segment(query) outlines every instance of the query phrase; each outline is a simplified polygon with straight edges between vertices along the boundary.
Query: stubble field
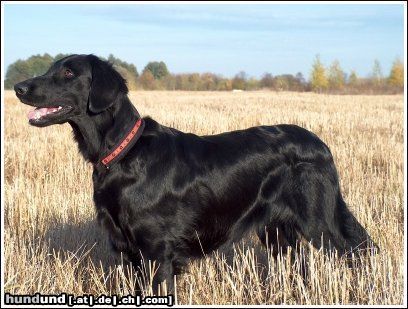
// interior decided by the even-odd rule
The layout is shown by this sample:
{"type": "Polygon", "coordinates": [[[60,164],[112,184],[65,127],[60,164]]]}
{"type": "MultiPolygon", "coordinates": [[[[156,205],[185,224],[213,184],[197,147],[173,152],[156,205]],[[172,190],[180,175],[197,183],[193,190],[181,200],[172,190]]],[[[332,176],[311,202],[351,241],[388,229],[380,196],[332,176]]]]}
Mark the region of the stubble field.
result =
{"type": "MultiPolygon", "coordinates": [[[[403,138],[403,96],[354,96],[322,95],[307,93],[244,92],[240,93],[212,92],[132,92],[130,98],[142,115],[150,115],[162,124],[198,134],[212,134],[264,124],[292,123],[302,126],[316,133],[331,149],[340,175],[342,191],[350,209],[380,247],[380,254],[366,257],[358,267],[351,269],[340,259],[330,258],[304,244],[306,260],[309,264],[310,280],[304,283],[297,269],[292,267],[284,255],[275,260],[258,243],[252,235],[236,246],[226,259],[222,253],[205,256],[203,260],[190,262],[187,273],[177,277],[177,302],[181,304],[403,304],[404,259],[403,138]]],[[[104,231],[98,226],[92,199],[91,168],[80,156],[68,124],[39,129],[29,126],[26,115],[30,107],[20,104],[12,91],[6,91],[5,98],[4,224],[4,273],[5,291],[14,294],[58,294],[63,292],[77,294],[129,294],[133,292],[134,281],[147,279],[136,276],[132,269],[119,258],[112,255],[104,231]]],[[[149,284],[144,282],[148,293],[149,284]]]]}

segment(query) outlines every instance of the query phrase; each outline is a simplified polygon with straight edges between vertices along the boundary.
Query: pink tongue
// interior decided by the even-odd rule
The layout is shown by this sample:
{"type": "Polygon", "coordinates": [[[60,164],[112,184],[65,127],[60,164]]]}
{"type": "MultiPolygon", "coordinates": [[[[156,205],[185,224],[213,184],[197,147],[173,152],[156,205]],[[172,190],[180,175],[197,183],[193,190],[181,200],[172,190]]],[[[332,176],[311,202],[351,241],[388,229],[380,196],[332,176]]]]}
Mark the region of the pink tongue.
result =
{"type": "Polygon", "coordinates": [[[28,115],[28,119],[30,120],[34,119],[38,119],[50,113],[57,111],[59,109],[56,107],[53,107],[49,108],[39,108],[29,111],[28,115]]]}

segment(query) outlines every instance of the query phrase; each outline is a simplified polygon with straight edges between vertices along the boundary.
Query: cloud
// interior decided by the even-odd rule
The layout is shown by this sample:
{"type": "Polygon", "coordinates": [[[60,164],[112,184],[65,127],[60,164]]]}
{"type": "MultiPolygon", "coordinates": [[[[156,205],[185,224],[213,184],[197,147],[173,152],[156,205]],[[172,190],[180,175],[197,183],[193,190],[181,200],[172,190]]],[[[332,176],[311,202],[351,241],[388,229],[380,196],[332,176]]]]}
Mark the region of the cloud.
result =
{"type": "Polygon", "coordinates": [[[221,5],[217,4],[211,5],[206,4],[192,5],[107,5],[84,8],[82,13],[93,16],[102,16],[107,19],[134,25],[158,25],[162,27],[178,28],[185,27],[214,29],[234,31],[274,31],[281,30],[287,31],[299,29],[318,30],[346,28],[348,29],[364,27],[378,21],[386,19],[390,21],[395,20],[396,12],[383,5],[305,5],[243,4],[221,5]]]}

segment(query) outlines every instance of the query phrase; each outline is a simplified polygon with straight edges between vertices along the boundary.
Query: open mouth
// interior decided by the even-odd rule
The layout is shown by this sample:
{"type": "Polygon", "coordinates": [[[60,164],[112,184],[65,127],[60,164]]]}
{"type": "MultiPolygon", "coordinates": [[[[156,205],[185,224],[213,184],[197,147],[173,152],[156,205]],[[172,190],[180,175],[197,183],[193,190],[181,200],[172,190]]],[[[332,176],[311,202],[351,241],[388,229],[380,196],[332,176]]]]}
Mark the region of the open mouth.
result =
{"type": "Polygon", "coordinates": [[[34,124],[40,123],[44,122],[48,120],[59,118],[59,116],[63,115],[69,112],[72,108],[73,107],[67,106],[57,106],[53,107],[40,107],[36,108],[33,110],[31,110],[28,114],[29,123],[34,124]]]}

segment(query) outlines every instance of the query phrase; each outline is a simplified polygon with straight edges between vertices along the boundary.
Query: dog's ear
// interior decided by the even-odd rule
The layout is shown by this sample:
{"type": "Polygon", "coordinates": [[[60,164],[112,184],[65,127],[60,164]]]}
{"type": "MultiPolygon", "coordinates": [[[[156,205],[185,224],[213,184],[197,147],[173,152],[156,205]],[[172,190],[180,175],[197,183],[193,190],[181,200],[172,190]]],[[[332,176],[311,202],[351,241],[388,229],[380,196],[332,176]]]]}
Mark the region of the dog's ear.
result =
{"type": "Polygon", "coordinates": [[[89,110],[94,113],[99,113],[112,106],[120,92],[127,94],[128,90],[126,84],[126,82],[123,78],[108,62],[104,61],[93,55],[87,55],[90,61],[92,72],[92,78],[88,102],[89,110]]]}

